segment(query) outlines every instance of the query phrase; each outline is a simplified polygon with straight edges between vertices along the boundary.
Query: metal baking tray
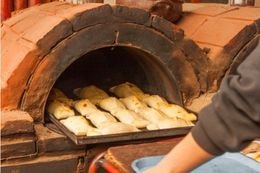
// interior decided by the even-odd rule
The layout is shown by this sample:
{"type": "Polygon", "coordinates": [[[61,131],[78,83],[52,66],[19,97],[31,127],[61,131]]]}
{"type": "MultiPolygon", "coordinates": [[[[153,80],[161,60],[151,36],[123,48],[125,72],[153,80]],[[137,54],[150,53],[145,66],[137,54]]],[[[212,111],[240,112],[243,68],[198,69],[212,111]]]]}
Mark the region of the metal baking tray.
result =
{"type": "Polygon", "coordinates": [[[191,129],[193,127],[184,127],[167,129],[159,130],[143,130],[139,132],[122,133],[118,134],[107,135],[91,136],[77,136],[73,133],[70,131],[52,115],[49,114],[50,121],[52,122],[67,136],[77,145],[94,144],[101,143],[129,141],[144,139],[154,138],[165,137],[174,137],[187,134],[191,129]]]}

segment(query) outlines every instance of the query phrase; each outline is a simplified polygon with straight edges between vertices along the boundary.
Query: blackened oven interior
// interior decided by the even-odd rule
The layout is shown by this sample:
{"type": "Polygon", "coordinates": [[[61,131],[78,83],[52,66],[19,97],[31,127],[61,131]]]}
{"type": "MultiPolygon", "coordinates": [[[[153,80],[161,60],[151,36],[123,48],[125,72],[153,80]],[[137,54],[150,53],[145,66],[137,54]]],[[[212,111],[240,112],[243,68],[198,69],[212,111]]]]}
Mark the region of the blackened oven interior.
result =
{"type": "Polygon", "coordinates": [[[54,87],[61,89],[68,97],[76,99],[72,89],[83,87],[89,85],[95,85],[100,88],[101,88],[111,95],[108,90],[110,87],[126,82],[130,82],[135,84],[147,93],[153,94],[157,94],[162,96],[171,102],[181,104],[181,99],[175,82],[174,81],[174,76],[171,76],[166,67],[161,62],[159,59],[161,57],[156,57],[142,50],[131,47],[118,46],[114,47],[107,47],[95,50],[88,53],[78,59],[69,66],[61,75],[55,83],[54,87]]]}

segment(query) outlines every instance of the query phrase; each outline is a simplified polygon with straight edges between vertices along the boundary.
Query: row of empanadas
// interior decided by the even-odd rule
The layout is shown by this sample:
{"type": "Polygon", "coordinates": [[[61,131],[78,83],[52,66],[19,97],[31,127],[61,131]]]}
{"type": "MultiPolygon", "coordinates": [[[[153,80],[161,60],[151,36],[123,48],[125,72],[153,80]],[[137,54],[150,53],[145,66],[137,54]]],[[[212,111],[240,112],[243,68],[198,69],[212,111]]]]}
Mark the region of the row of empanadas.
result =
{"type": "Polygon", "coordinates": [[[108,111],[120,121],[120,122],[132,125],[133,126],[139,128],[145,128],[149,123],[150,122],[144,119],[139,115],[135,112],[127,109],[126,108],[123,103],[116,98],[114,97],[108,97],[110,98],[103,99],[99,104],[100,107],[105,110],[108,111]]]}
{"type": "Polygon", "coordinates": [[[125,124],[117,122],[107,123],[103,124],[103,126],[99,128],[95,128],[89,124],[87,120],[82,116],[74,116],[60,121],[63,125],[76,135],[79,136],[92,136],[103,135],[114,134],[130,132],[135,132],[139,131],[138,129],[132,126],[125,124]]]}
{"type": "Polygon", "coordinates": [[[169,104],[166,100],[161,97],[157,95],[149,95],[151,96],[146,95],[143,99],[142,101],[144,102],[151,107],[161,111],[162,112],[169,117],[173,118],[177,118],[190,121],[193,121],[197,119],[195,115],[191,113],[189,113],[183,108],[177,105],[171,104],[169,104]]]}
{"type": "MultiPolygon", "coordinates": [[[[157,95],[154,95],[144,94],[144,92],[135,85],[127,82],[111,88],[110,91],[120,98],[124,98],[134,96],[136,97],[130,99],[134,99],[136,98],[147,104],[149,106],[162,112],[166,115],[171,118],[177,118],[190,121],[193,121],[197,119],[195,115],[191,113],[189,113],[183,108],[179,106],[174,104],[170,104],[163,98],[157,95]]],[[[142,106],[141,104],[133,100],[133,102],[136,102],[136,104],[140,104],[134,107],[136,108],[142,106]]],[[[133,110],[132,108],[129,109],[133,110]]]]}
{"type": "Polygon", "coordinates": [[[149,121],[150,123],[147,127],[148,130],[164,129],[171,128],[180,127],[191,126],[193,125],[191,122],[175,118],[172,118],[168,117],[161,112],[155,109],[148,107],[139,100],[134,96],[129,96],[131,97],[128,97],[120,99],[125,105],[127,108],[134,111],[140,115],[145,119],[149,121]]]}
{"type": "Polygon", "coordinates": [[[82,115],[86,116],[87,120],[88,119],[98,128],[102,127],[105,123],[116,122],[117,122],[115,118],[110,114],[106,112],[100,110],[96,108],[97,107],[88,100],[89,99],[85,99],[83,100],[77,101],[75,104],[75,109],[82,115]]]}
{"type": "Polygon", "coordinates": [[[157,95],[150,95],[146,94],[135,85],[127,82],[111,88],[109,90],[121,99],[111,97],[103,90],[93,85],[82,88],[75,89],[74,92],[82,100],[74,101],[68,98],[64,93],[57,89],[53,89],[50,94],[47,107],[48,112],[54,115],[58,119],[66,119],[60,121],[71,131],[77,135],[82,135],[82,134],[90,136],[98,135],[138,131],[138,128],[146,128],[150,130],[162,129],[179,127],[192,126],[191,122],[185,120],[195,120],[196,116],[188,112],[181,107],[173,104],[169,104],[165,99],[157,95]],[[85,128],[75,129],[71,129],[78,123],[83,127],[85,123],[85,128]],[[75,112],[73,108],[82,115],[83,116],[75,116],[75,112]],[[97,105],[105,111],[99,109],[94,105],[97,105]],[[92,124],[92,125],[86,120],[88,119],[92,124]],[[79,121],[83,121],[80,124],[79,121]]]}

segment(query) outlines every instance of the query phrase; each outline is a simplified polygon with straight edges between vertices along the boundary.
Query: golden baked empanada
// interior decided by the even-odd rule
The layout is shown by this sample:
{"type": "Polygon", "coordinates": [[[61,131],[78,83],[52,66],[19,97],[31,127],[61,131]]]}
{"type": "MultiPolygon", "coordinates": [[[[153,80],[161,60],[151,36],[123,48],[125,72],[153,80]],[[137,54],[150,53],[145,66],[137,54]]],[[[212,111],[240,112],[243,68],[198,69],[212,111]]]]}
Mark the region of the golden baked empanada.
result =
{"type": "Polygon", "coordinates": [[[70,117],[66,119],[60,121],[63,125],[76,135],[79,136],[83,135],[87,135],[89,129],[93,127],[88,123],[88,121],[82,116],[72,116],[74,117],[70,117]]]}
{"type": "Polygon", "coordinates": [[[100,101],[99,106],[103,109],[109,111],[111,113],[116,110],[119,109],[126,109],[126,108],[122,102],[118,99],[114,97],[110,97],[106,98],[100,101]]]}
{"type": "Polygon", "coordinates": [[[110,96],[106,93],[106,92],[99,88],[93,85],[92,85],[82,88],[75,89],[73,92],[80,98],[83,99],[89,99],[93,104],[97,104],[102,100],[110,96]]]}
{"type": "Polygon", "coordinates": [[[109,91],[113,93],[118,97],[123,98],[131,96],[135,96],[140,99],[144,94],[142,90],[135,85],[131,83],[127,82],[124,83],[116,86],[115,86],[111,88],[110,89],[109,91]]]}
{"type": "Polygon", "coordinates": [[[147,107],[144,103],[139,100],[136,96],[131,96],[124,98],[120,99],[128,109],[138,113],[138,109],[145,107],[147,107]]]}
{"type": "Polygon", "coordinates": [[[48,97],[48,102],[50,102],[54,100],[57,100],[71,107],[73,106],[74,102],[73,100],[68,98],[62,91],[56,88],[52,88],[48,97]]]}
{"type": "Polygon", "coordinates": [[[110,113],[114,116],[118,119],[119,119],[120,122],[127,124],[129,124],[135,127],[140,128],[145,128],[149,123],[150,125],[149,121],[148,121],[144,119],[139,115],[133,111],[125,109],[117,109],[110,113]]]}
{"type": "Polygon", "coordinates": [[[177,118],[185,120],[193,121],[197,119],[197,117],[192,113],[188,113],[185,109],[180,106],[174,104],[170,104],[163,98],[157,95],[153,95],[149,96],[143,97],[142,101],[146,103],[149,106],[153,108],[157,109],[162,112],[169,117],[173,118],[177,118]]]}
{"type": "Polygon", "coordinates": [[[105,123],[108,123],[117,122],[115,118],[110,114],[106,112],[98,110],[95,111],[90,113],[86,115],[86,118],[89,119],[92,123],[93,124],[98,128],[102,127],[105,123]]]}
{"type": "Polygon", "coordinates": [[[58,119],[62,119],[67,118],[71,116],[74,116],[75,114],[74,110],[72,109],[67,105],[57,100],[54,100],[48,103],[47,104],[47,112],[53,115],[58,119]]]}
{"type": "Polygon", "coordinates": [[[81,115],[85,115],[90,114],[90,113],[98,110],[95,105],[91,103],[88,99],[83,99],[85,100],[81,100],[75,101],[74,107],[81,115]]]}
{"type": "Polygon", "coordinates": [[[136,132],[140,131],[140,130],[133,126],[126,124],[118,122],[113,122],[115,123],[107,123],[105,124],[101,127],[98,129],[100,130],[102,135],[114,134],[123,133],[132,132],[136,132]]]}

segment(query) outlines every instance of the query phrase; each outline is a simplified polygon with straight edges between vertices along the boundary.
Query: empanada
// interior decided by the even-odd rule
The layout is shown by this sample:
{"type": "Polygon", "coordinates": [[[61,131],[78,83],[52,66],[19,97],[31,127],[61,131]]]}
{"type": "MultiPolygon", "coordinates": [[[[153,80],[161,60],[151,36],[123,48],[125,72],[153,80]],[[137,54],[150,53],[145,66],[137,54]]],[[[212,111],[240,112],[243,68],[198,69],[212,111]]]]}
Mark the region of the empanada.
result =
{"type": "Polygon", "coordinates": [[[124,98],[120,99],[128,109],[138,113],[138,111],[140,108],[147,107],[144,103],[139,100],[136,96],[131,96],[124,98]]]}
{"type": "Polygon", "coordinates": [[[162,104],[159,106],[159,110],[163,112],[163,113],[169,117],[177,118],[185,120],[193,121],[197,120],[197,118],[193,113],[189,113],[184,109],[181,107],[177,105],[171,104],[162,104]]]}
{"type": "Polygon", "coordinates": [[[190,113],[188,113],[185,109],[180,106],[174,104],[170,104],[163,98],[157,95],[153,95],[149,96],[143,97],[142,101],[146,103],[149,106],[153,108],[157,109],[162,112],[169,117],[173,118],[177,118],[185,120],[193,121],[197,119],[197,118],[194,114],[190,113]]]}
{"type": "Polygon", "coordinates": [[[88,99],[83,99],[85,100],[80,100],[75,102],[74,107],[81,115],[85,115],[89,114],[98,110],[95,105],[91,103],[88,99]]]}
{"type": "Polygon", "coordinates": [[[119,119],[120,122],[127,124],[129,124],[135,127],[140,128],[145,128],[149,123],[150,125],[149,121],[148,121],[144,119],[139,115],[133,111],[125,109],[117,109],[110,113],[114,116],[118,119],[119,119]]]}
{"type": "Polygon", "coordinates": [[[109,113],[98,110],[95,111],[90,113],[86,115],[86,118],[90,120],[93,124],[95,126],[98,128],[101,128],[104,124],[109,123],[117,122],[115,118],[110,114],[109,113]]]}
{"type": "Polygon", "coordinates": [[[162,119],[158,124],[159,129],[177,128],[178,127],[186,127],[193,126],[193,124],[191,122],[179,119],[162,119]]]}
{"type": "Polygon", "coordinates": [[[83,116],[72,116],[74,117],[70,117],[66,119],[60,121],[63,125],[76,135],[79,136],[83,135],[87,135],[89,129],[92,128],[93,128],[83,116]]]}
{"type": "Polygon", "coordinates": [[[56,88],[52,88],[52,90],[51,90],[48,98],[48,102],[50,102],[54,100],[56,100],[60,101],[60,102],[65,104],[71,107],[73,106],[74,102],[73,100],[68,98],[62,91],[56,88]]]}
{"type": "Polygon", "coordinates": [[[106,92],[99,88],[93,85],[88,86],[83,88],[80,88],[76,89],[73,91],[75,95],[82,99],[89,99],[93,104],[97,104],[102,100],[109,97],[109,96],[106,92]]]}
{"type": "Polygon", "coordinates": [[[101,127],[98,129],[100,130],[102,135],[115,134],[122,133],[133,132],[137,132],[141,130],[139,130],[135,127],[130,125],[118,122],[113,122],[115,123],[107,123],[105,124],[101,127]]]}
{"type": "Polygon", "coordinates": [[[154,124],[158,124],[161,120],[165,118],[165,116],[156,110],[152,108],[147,107],[143,107],[137,110],[139,111],[137,113],[143,117],[145,119],[154,124]]]}
{"type": "Polygon", "coordinates": [[[164,104],[168,104],[168,102],[163,98],[157,95],[146,95],[146,96],[142,98],[142,101],[148,105],[149,106],[156,109],[159,109],[160,105],[164,104]]]}
{"type": "Polygon", "coordinates": [[[140,99],[141,98],[142,98],[144,94],[142,90],[135,85],[131,83],[127,82],[124,83],[116,86],[115,86],[109,89],[109,91],[113,93],[118,97],[123,98],[131,96],[135,96],[140,99]]]}
{"type": "Polygon", "coordinates": [[[114,97],[109,97],[105,99],[104,98],[101,102],[100,100],[99,106],[103,109],[109,111],[111,113],[116,110],[119,109],[126,109],[126,108],[122,102],[116,98],[114,97]]]}
{"type": "Polygon", "coordinates": [[[67,105],[57,100],[54,100],[50,102],[47,105],[47,112],[53,115],[58,119],[62,119],[67,118],[71,116],[74,116],[75,114],[74,110],[72,109],[67,105]]]}

